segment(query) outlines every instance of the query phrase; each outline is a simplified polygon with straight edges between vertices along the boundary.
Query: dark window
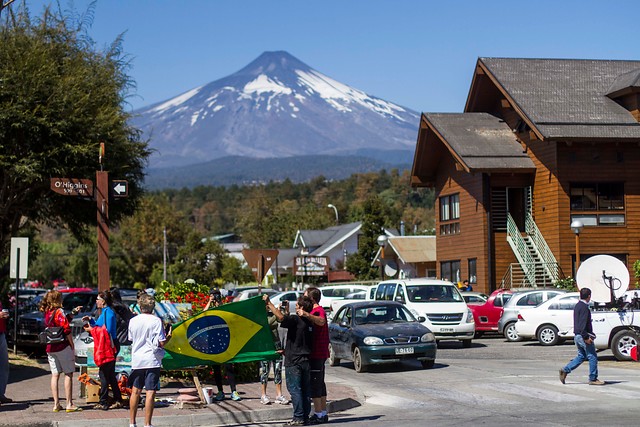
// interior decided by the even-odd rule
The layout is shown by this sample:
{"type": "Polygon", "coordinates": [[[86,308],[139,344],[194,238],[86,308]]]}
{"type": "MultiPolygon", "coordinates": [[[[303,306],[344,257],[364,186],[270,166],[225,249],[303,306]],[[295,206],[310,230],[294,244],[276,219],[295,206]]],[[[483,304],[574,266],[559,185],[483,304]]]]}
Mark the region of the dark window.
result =
{"type": "Polygon", "coordinates": [[[441,278],[456,283],[460,281],[460,260],[450,261],[441,262],[441,278]]]}
{"type": "Polygon", "coordinates": [[[460,209],[459,194],[452,194],[454,195],[440,196],[439,200],[440,204],[440,235],[460,234],[460,223],[457,221],[460,217],[460,209]]]}
{"type": "Polygon", "coordinates": [[[572,211],[571,220],[579,219],[586,226],[621,226],[625,225],[626,217],[624,212],[625,208],[624,201],[624,184],[619,182],[611,183],[572,183],[570,191],[570,207],[572,211]],[[584,211],[592,211],[588,214],[584,211]]]}
{"type": "Polygon", "coordinates": [[[477,275],[476,271],[477,259],[473,258],[474,259],[468,259],[468,279],[470,284],[476,284],[477,282],[477,275]]]}

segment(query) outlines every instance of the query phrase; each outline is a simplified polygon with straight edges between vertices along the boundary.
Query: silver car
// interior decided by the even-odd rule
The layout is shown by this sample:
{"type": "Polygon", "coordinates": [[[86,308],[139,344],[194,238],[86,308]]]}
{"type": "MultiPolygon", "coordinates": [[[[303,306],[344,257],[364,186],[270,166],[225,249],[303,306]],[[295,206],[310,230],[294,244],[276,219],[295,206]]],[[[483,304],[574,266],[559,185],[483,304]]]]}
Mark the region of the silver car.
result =
{"type": "Polygon", "coordinates": [[[502,315],[498,322],[498,332],[503,335],[509,342],[521,341],[515,328],[515,324],[518,319],[518,313],[522,310],[530,309],[555,296],[566,292],[565,290],[554,288],[542,288],[532,289],[512,289],[514,293],[510,300],[504,305],[502,315]]]}

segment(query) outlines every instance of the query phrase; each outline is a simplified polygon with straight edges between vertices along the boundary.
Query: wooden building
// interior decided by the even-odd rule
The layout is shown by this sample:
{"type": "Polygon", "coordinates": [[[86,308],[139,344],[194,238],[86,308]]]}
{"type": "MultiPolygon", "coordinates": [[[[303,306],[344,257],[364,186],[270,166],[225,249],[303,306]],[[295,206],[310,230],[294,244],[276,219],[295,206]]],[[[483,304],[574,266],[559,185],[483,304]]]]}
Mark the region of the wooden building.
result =
{"type": "Polygon", "coordinates": [[[560,278],[575,275],[577,250],[581,261],[595,254],[608,254],[623,260],[633,279],[633,264],[640,256],[640,61],[480,58],[477,63],[464,112],[449,114],[427,113],[422,114],[412,173],[412,187],[435,187],[439,213],[436,219],[437,275],[454,280],[468,278],[476,290],[488,292],[499,287],[548,285],[560,278]],[[577,238],[570,225],[575,219],[585,224],[577,238]]]}

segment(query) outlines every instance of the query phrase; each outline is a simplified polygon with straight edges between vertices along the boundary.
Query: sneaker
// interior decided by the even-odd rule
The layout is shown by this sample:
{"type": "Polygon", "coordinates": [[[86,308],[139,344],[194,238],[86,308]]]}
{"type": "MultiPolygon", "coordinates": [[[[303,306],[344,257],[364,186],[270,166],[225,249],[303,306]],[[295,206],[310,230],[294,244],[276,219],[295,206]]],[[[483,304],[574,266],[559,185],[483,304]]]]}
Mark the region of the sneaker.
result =
{"type": "Polygon", "coordinates": [[[237,391],[233,391],[231,394],[231,399],[234,401],[238,401],[242,400],[242,399],[237,391]]]}
{"type": "Polygon", "coordinates": [[[266,405],[270,404],[271,402],[269,397],[265,395],[262,395],[261,400],[260,399],[261,404],[266,405]]]}
{"type": "Polygon", "coordinates": [[[276,397],[275,402],[278,404],[285,405],[289,403],[289,400],[283,395],[281,395],[276,397]]]}
{"type": "Polygon", "coordinates": [[[293,419],[283,424],[283,426],[302,426],[306,425],[305,421],[303,420],[297,419],[293,419]]]}
{"type": "Polygon", "coordinates": [[[317,416],[314,412],[309,419],[309,424],[314,425],[326,423],[328,422],[328,415],[321,416],[317,416]]]}
{"type": "Polygon", "coordinates": [[[559,378],[561,383],[564,384],[565,384],[566,376],[567,378],[568,373],[561,369],[559,372],[559,378]]]}
{"type": "Polygon", "coordinates": [[[214,399],[217,401],[221,401],[224,400],[225,396],[223,392],[221,391],[219,391],[216,395],[214,399]]]}
{"type": "Polygon", "coordinates": [[[589,385],[604,385],[605,383],[605,382],[598,379],[594,380],[589,381],[589,385]]]}

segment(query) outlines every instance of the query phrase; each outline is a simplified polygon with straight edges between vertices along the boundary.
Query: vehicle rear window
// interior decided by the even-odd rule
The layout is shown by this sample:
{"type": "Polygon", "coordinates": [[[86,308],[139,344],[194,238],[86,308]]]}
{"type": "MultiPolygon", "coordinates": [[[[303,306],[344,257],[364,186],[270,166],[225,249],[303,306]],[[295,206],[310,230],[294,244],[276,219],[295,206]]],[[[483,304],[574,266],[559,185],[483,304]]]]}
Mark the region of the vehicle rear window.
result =
{"type": "Polygon", "coordinates": [[[414,302],[463,302],[464,300],[456,288],[450,285],[411,285],[406,287],[409,301],[414,302]]]}
{"type": "Polygon", "coordinates": [[[64,311],[70,311],[74,308],[78,306],[83,306],[85,310],[89,310],[93,305],[97,297],[97,294],[88,294],[76,292],[77,293],[70,293],[63,297],[63,301],[62,303],[64,311]]]}
{"type": "Polygon", "coordinates": [[[366,307],[355,309],[355,324],[365,324],[389,322],[400,322],[415,321],[412,315],[402,306],[368,306],[366,307]]]}

